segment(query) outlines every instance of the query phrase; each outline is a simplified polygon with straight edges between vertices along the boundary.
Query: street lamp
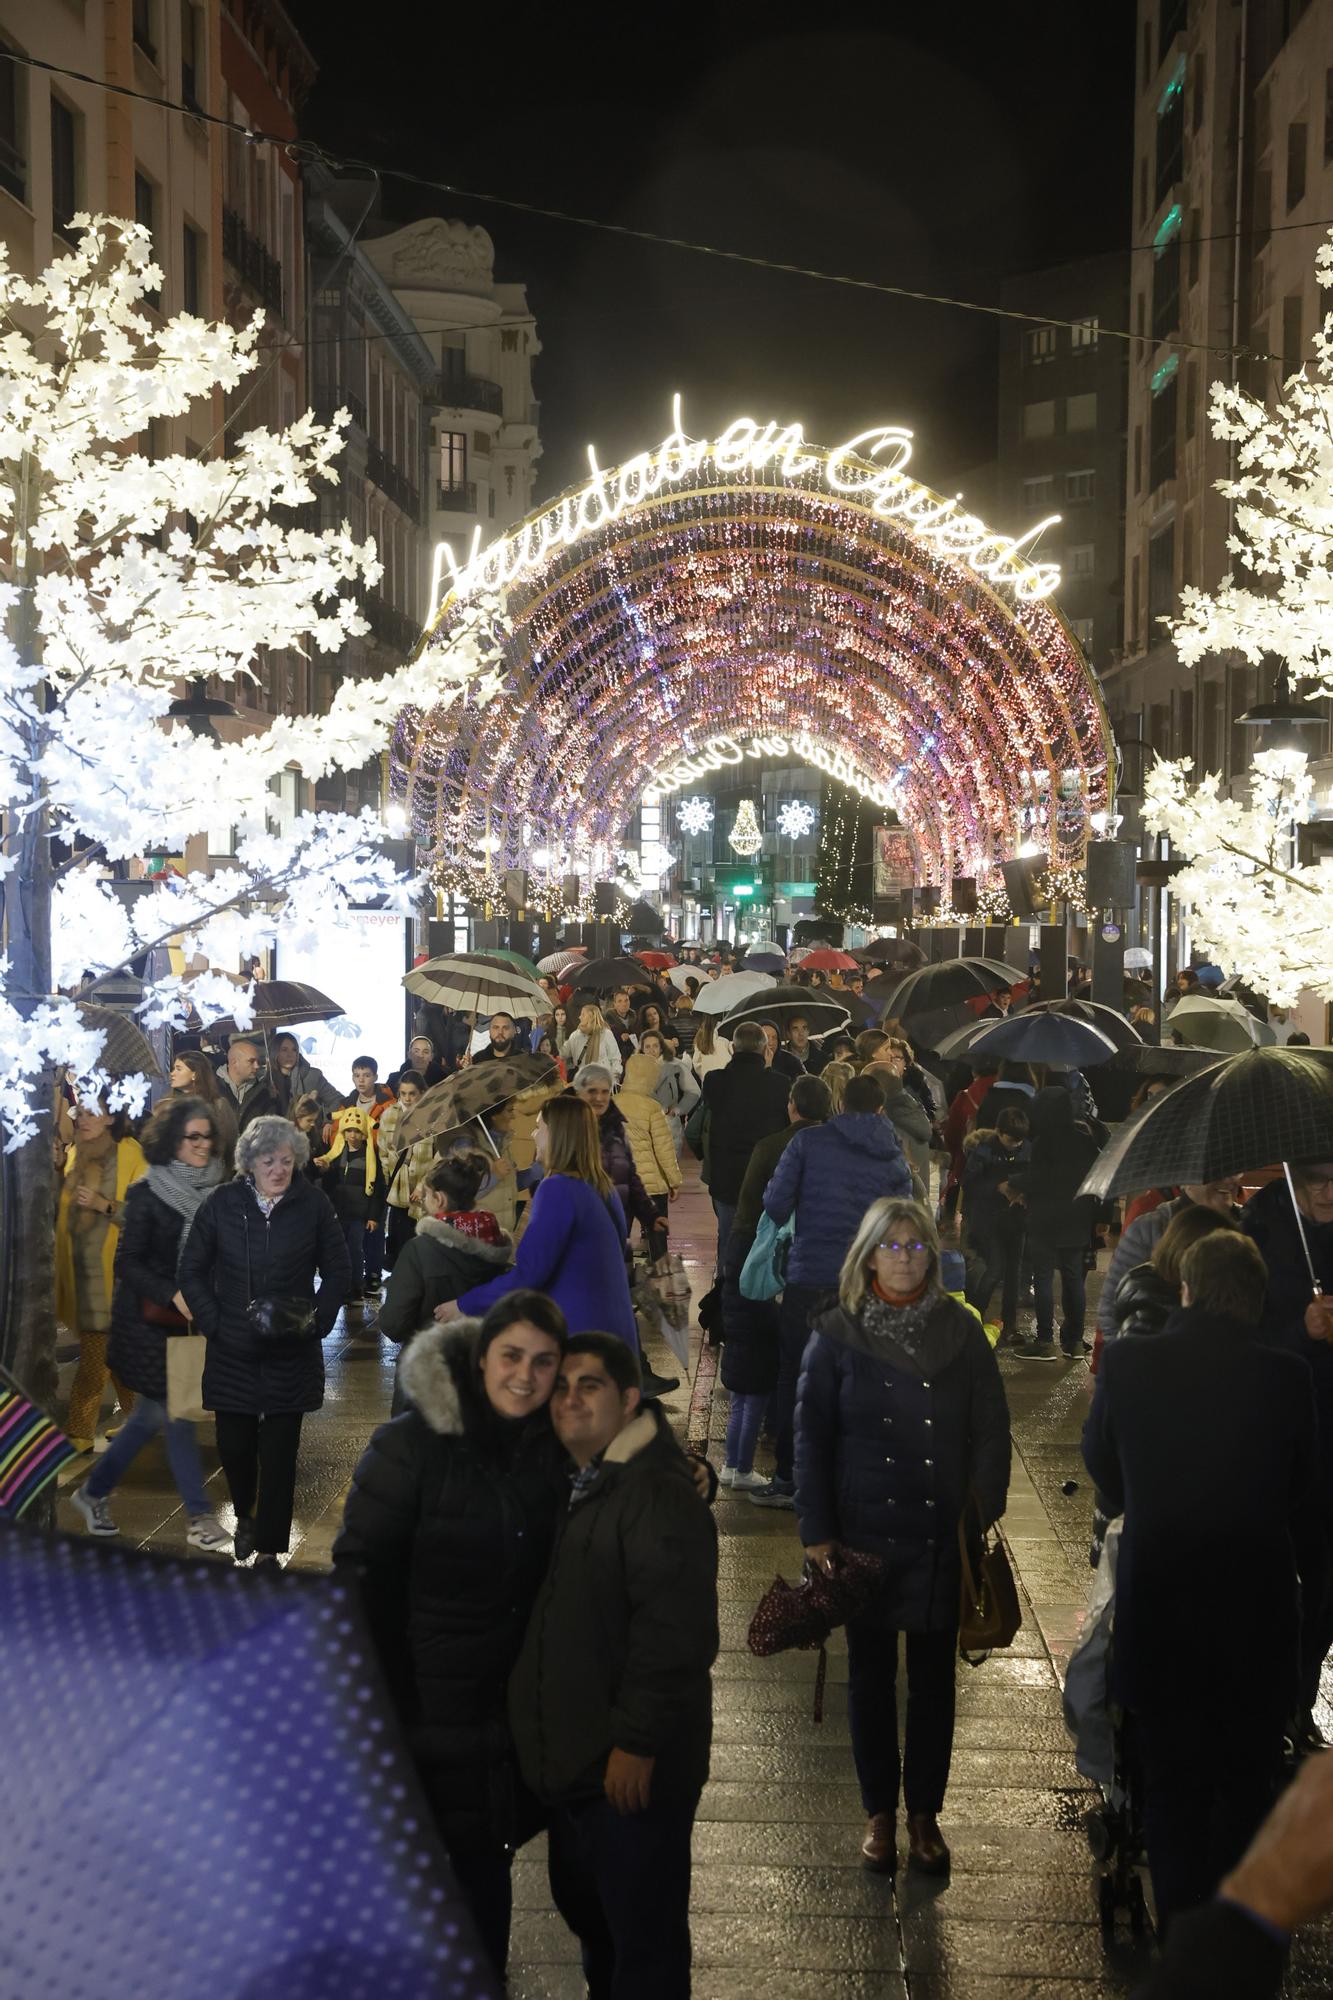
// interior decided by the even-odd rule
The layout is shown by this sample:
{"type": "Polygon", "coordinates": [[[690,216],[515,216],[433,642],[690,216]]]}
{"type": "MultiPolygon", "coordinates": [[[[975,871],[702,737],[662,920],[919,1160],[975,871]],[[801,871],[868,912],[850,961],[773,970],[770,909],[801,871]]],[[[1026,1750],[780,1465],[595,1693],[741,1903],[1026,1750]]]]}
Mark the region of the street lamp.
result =
{"type": "Polygon", "coordinates": [[[239,711],[226,699],[208,696],[205,679],[193,678],[188,696],[177,699],[170,704],[167,713],[169,719],[184,721],[188,730],[197,737],[218,744],[220,740],[213,718],[236,719],[239,711]]]}
{"type": "Polygon", "coordinates": [[[1300,732],[1306,729],[1323,727],[1324,718],[1312,709],[1309,703],[1295,703],[1291,697],[1287,667],[1283,665],[1278,668],[1275,681],[1273,702],[1256,704],[1233,718],[1237,726],[1269,731],[1264,747],[1275,750],[1300,749],[1304,747],[1300,732]]]}

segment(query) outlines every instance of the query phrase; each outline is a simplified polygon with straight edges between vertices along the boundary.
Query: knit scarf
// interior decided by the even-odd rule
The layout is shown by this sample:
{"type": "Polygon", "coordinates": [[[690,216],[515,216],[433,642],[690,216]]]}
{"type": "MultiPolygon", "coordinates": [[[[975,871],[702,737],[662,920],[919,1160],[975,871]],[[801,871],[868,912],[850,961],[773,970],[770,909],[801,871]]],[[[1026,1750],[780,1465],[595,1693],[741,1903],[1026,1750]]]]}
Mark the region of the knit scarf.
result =
{"type": "Polygon", "coordinates": [[[915,1361],[920,1361],[923,1334],[939,1303],[939,1293],[928,1286],[918,1298],[905,1305],[896,1305],[879,1296],[872,1287],[866,1292],[860,1315],[862,1325],[873,1336],[890,1338],[915,1361]]]}
{"type": "Polygon", "coordinates": [[[149,1165],[147,1181],[154,1194],[169,1208],[182,1217],[182,1227],[178,1249],[178,1266],[195,1215],[210,1190],[222,1182],[221,1161],[211,1159],[203,1165],[195,1166],[179,1160],[149,1165]]]}
{"type": "Polygon", "coordinates": [[[74,1233],[82,1235],[107,1227],[108,1217],[93,1207],[79,1207],[73,1199],[73,1192],[82,1186],[101,1192],[104,1163],[115,1152],[116,1142],[107,1128],[94,1137],[76,1140],[74,1151],[74,1164],[69,1177],[70,1192],[69,1221],[74,1233]]]}

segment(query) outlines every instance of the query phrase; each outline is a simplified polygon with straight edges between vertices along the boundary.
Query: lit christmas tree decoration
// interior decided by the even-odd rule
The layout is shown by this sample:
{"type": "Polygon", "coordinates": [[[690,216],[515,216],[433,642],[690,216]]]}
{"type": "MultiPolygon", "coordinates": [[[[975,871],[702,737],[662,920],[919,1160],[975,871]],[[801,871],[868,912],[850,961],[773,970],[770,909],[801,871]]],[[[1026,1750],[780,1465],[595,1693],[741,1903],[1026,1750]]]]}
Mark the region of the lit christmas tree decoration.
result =
{"type": "Polygon", "coordinates": [[[753,801],[747,798],[742,800],[738,807],[733,825],[728,836],[729,844],[735,852],[743,856],[751,856],[759,851],[762,841],[753,801]]]}
{"type": "Polygon", "coordinates": [[[714,812],[711,802],[705,798],[696,797],[683,800],[676,808],[677,823],[682,833],[690,837],[697,837],[706,832],[713,824],[714,812]]]}
{"type": "Polygon", "coordinates": [[[781,837],[794,841],[807,837],[813,830],[816,820],[815,810],[805,801],[787,801],[780,808],[777,815],[777,828],[781,837]]]}

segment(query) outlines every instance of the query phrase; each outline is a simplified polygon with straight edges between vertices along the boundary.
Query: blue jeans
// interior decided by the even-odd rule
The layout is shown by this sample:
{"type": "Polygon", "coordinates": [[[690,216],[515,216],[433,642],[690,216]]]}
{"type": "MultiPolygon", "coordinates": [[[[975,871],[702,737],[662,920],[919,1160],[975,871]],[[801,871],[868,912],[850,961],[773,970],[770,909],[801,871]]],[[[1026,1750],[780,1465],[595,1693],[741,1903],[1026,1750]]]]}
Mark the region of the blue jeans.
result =
{"type": "Polygon", "coordinates": [[[130,1465],[159,1429],[165,1428],[166,1451],[174,1482],[189,1515],[195,1517],[211,1513],[205,1490],[194,1425],[186,1419],[168,1419],[165,1404],[138,1393],[131,1415],[92,1470],[85,1484],[89,1496],[105,1499],[119,1482],[130,1465]]]}
{"type": "Polygon", "coordinates": [[[684,1800],[653,1798],[643,1812],[619,1815],[604,1797],[553,1810],[548,1837],[548,1868],[552,1896],[562,1917],[580,1941],[589,2000],[687,2000],[690,1989],[691,1948],[689,1918],[692,1830],[698,1795],[684,1800]]]}
{"type": "Polygon", "coordinates": [[[381,1229],[367,1230],[364,1219],[358,1221],[348,1220],[343,1223],[343,1233],[352,1269],[351,1291],[353,1295],[363,1292],[367,1284],[379,1281],[382,1268],[383,1234],[381,1229]]]}
{"type": "Polygon", "coordinates": [[[769,1398],[768,1393],[744,1393],[732,1391],[725,1446],[725,1463],[746,1475],[751,1472],[769,1398]]]}
{"type": "Polygon", "coordinates": [[[774,1394],[773,1423],[775,1438],[775,1478],[790,1483],[794,1470],[794,1422],[801,1363],[810,1335],[810,1316],[816,1303],[830,1288],[788,1283],[782,1295],[780,1309],[780,1363],[778,1384],[774,1394]]]}

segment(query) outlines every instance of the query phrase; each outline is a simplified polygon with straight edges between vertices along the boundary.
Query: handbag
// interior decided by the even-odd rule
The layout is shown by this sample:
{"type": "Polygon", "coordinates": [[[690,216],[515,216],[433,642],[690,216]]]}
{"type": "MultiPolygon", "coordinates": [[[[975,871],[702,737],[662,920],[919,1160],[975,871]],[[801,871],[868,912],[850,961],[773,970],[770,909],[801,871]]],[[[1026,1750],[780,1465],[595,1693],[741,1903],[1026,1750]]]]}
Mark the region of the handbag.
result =
{"type": "Polygon", "coordinates": [[[750,1301],[763,1302],[776,1297],[785,1289],[787,1262],[794,1231],[794,1216],[779,1226],[765,1211],[761,1216],[752,1244],[740,1273],[739,1288],[742,1296],[750,1301]]]}
{"type": "Polygon", "coordinates": [[[820,1649],[815,1683],[813,1721],[822,1722],[827,1662],[826,1641],[834,1629],[866,1609],[883,1586],[885,1568],[879,1557],[841,1548],[833,1575],[807,1558],[801,1582],[793,1587],[779,1574],[764,1595],[752,1616],[747,1638],[750,1651],[763,1658],[791,1648],[820,1649]]]}
{"type": "Polygon", "coordinates": [[[253,1295],[249,1215],[247,1210],[244,1217],[247,1275],[247,1290],[252,1292],[244,1311],[250,1328],[268,1345],[285,1345],[298,1343],[311,1335],[315,1328],[316,1308],[313,1299],[290,1295],[253,1295]]]}
{"type": "Polygon", "coordinates": [[[1021,1626],[1022,1615],[1010,1562],[999,1536],[984,1529],[974,1494],[966,1504],[959,1528],[962,1577],[959,1636],[959,1654],[970,1665],[980,1665],[992,1651],[1009,1647],[1021,1626]],[[970,1517],[974,1517],[975,1530],[969,1535],[970,1517]]]}
{"type": "Polygon", "coordinates": [[[207,1344],[206,1338],[199,1334],[182,1334],[168,1341],[166,1353],[167,1375],[166,1411],[170,1420],[200,1421],[206,1413],[203,1397],[203,1375],[207,1344]]]}
{"type": "Polygon", "coordinates": [[[183,1330],[190,1322],[172,1305],[164,1306],[154,1299],[143,1297],[140,1302],[140,1317],[145,1323],[175,1331],[183,1330]]]}

